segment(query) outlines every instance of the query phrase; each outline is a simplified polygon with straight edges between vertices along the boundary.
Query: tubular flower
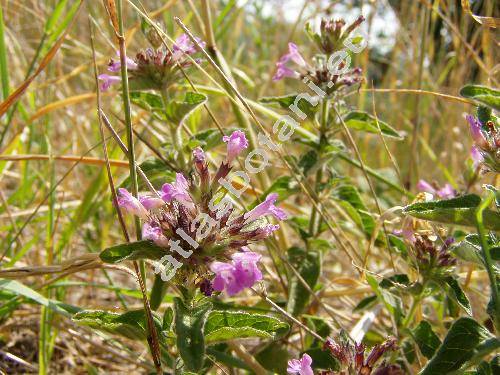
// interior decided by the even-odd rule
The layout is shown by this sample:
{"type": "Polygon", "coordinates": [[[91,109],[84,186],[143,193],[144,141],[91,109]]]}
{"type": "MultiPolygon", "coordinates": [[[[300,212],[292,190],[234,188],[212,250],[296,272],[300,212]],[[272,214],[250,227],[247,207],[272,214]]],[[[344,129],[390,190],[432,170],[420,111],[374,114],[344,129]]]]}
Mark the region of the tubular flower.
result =
{"type": "Polygon", "coordinates": [[[176,181],[173,183],[167,183],[162,186],[162,198],[165,202],[169,202],[174,199],[180,202],[187,203],[192,203],[191,195],[190,197],[188,190],[189,185],[186,179],[182,173],[176,173],[176,181]]]}
{"type": "Polygon", "coordinates": [[[123,208],[129,213],[137,216],[143,219],[146,219],[148,215],[148,212],[144,205],[127,190],[121,187],[118,191],[118,205],[123,208]]]}
{"type": "MultiPolygon", "coordinates": [[[[192,63],[187,56],[196,53],[196,48],[190,41],[187,35],[183,34],[173,43],[172,50],[168,50],[162,47],[155,49],[149,48],[138,53],[134,59],[126,57],[127,70],[129,77],[129,85],[132,90],[145,90],[150,89],[161,90],[165,89],[182,77],[182,73],[179,67],[186,68],[190,67],[192,63]]],[[[98,78],[104,82],[101,85],[101,90],[106,91],[113,84],[121,81],[121,77],[101,74],[98,78]]],[[[121,62],[111,59],[108,65],[108,70],[112,72],[118,72],[121,67],[121,62]]],[[[200,45],[203,47],[204,43],[199,41],[200,45]]]]}
{"type": "MultiPolygon", "coordinates": [[[[163,184],[160,194],[161,198],[148,194],[135,198],[126,189],[119,189],[119,204],[131,214],[139,216],[143,221],[142,236],[164,249],[165,254],[155,266],[155,272],[160,273],[164,281],[174,278],[174,282],[184,283],[188,280],[196,280],[196,285],[206,295],[210,295],[215,291],[233,295],[251,286],[263,278],[257,264],[262,256],[247,249],[247,245],[257,242],[271,235],[280,226],[267,223],[260,218],[264,215],[271,214],[282,219],[286,218],[284,211],[274,205],[277,197],[273,195],[269,196],[263,204],[255,208],[249,216],[236,212],[218,179],[212,178],[206,162],[206,155],[200,147],[193,151],[194,173],[189,177],[177,172],[174,181],[163,184]],[[176,272],[167,271],[164,263],[165,258],[176,272]]],[[[224,159],[215,175],[222,175],[221,170],[227,172],[231,169],[224,159]]]]}
{"type": "Polygon", "coordinates": [[[234,159],[245,149],[247,148],[249,144],[244,132],[239,130],[235,130],[230,136],[223,136],[223,142],[227,143],[227,164],[231,164],[234,159]]]}
{"type": "Polygon", "coordinates": [[[106,74],[100,74],[98,77],[99,80],[102,81],[100,88],[101,91],[106,91],[113,85],[121,82],[121,78],[120,77],[106,74]]]}
{"type": "Polygon", "coordinates": [[[450,184],[446,184],[441,188],[437,187],[434,183],[434,186],[424,180],[420,180],[417,184],[417,188],[421,191],[430,193],[444,199],[448,199],[452,198],[456,196],[456,192],[450,184]]]}
{"type": "Polygon", "coordinates": [[[307,354],[303,354],[303,356],[299,359],[293,359],[289,361],[288,360],[287,372],[288,374],[309,375],[313,375],[313,371],[311,366],[312,364],[312,358],[307,354]]]}
{"type": "Polygon", "coordinates": [[[262,274],[257,265],[257,263],[260,259],[262,255],[249,251],[232,254],[232,263],[214,262],[210,265],[210,270],[216,274],[212,284],[213,289],[217,291],[222,291],[225,289],[229,296],[233,296],[241,291],[254,285],[254,283],[262,279],[262,274]]]}
{"type": "Polygon", "coordinates": [[[469,124],[470,133],[475,145],[472,152],[474,167],[484,166],[484,171],[490,171],[500,172],[500,133],[497,128],[498,120],[495,115],[489,114],[489,120],[483,123],[478,119],[471,115],[467,115],[466,118],[469,124]]]}
{"type": "Polygon", "coordinates": [[[273,215],[276,219],[281,220],[286,220],[287,216],[284,210],[274,205],[278,197],[278,194],[272,193],[267,196],[264,202],[260,204],[250,211],[245,214],[244,217],[247,221],[252,221],[257,219],[263,216],[269,215],[273,215]]]}

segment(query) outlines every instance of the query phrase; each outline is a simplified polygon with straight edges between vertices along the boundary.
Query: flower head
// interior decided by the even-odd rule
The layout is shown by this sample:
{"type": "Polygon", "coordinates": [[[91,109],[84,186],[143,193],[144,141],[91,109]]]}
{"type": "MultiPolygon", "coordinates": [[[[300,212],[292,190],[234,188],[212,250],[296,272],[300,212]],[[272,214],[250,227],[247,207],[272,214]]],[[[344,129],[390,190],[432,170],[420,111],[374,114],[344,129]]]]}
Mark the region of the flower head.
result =
{"type": "Polygon", "coordinates": [[[223,142],[227,143],[227,163],[230,164],[244,149],[248,147],[249,144],[246,138],[245,133],[239,130],[235,130],[230,136],[223,136],[223,142]]]}
{"type": "Polygon", "coordinates": [[[281,220],[286,220],[287,216],[286,212],[282,209],[274,205],[279,195],[275,193],[270,193],[266,198],[264,202],[258,205],[253,209],[245,214],[244,217],[247,222],[255,220],[263,216],[269,215],[273,215],[276,219],[281,220]]]}
{"type": "Polygon", "coordinates": [[[99,74],[98,79],[102,81],[100,88],[101,91],[106,91],[114,84],[121,82],[121,78],[118,76],[111,75],[105,74],[99,74]]]}
{"type": "Polygon", "coordinates": [[[299,359],[293,359],[289,361],[288,360],[287,372],[288,374],[309,375],[313,375],[313,371],[311,366],[312,364],[312,358],[307,354],[303,354],[303,356],[299,359]]]}
{"type": "Polygon", "coordinates": [[[131,194],[126,188],[121,188],[117,190],[119,195],[117,200],[119,206],[123,208],[129,213],[137,216],[143,219],[147,218],[148,212],[141,202],[131,194]]]}
{"type": "Polygon", "coordinates": [[[180,202],[187,203],[191,203],[192,199],[188,191],[189,185],[186,179],[182,173],[176,173],[176,181],[173,183],[167,183],[162,186],[162,198],[165,202],[169,202],[175,199],[180,202]]]}

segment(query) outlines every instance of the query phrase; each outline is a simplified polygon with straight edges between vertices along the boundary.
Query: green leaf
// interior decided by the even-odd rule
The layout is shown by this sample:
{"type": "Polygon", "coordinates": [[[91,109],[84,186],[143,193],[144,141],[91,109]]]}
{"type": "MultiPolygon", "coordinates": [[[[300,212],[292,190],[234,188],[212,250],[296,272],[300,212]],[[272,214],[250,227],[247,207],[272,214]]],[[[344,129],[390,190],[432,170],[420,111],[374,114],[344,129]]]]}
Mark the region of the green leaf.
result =
{"type": "Polygon", "coordinates": [[[438,336],[433,332],[431,325],[427,321],[423,320],[419,324],[412,332],[413,337],[423,355],[427,358],[431,358],[434,354],[439,346],[441,345],[441,341],[438,336]]]}
{"type": "Polygon", "coordinates": [[[205,338],[207,342],[212,342],[236,339],[256,337],[268,339],[275,339],[284,335],[289,331],[289,324],[274,317],[260,314],[225,310],[227,311],[212,311],[209,316],[205,326],[205,338]]]}
{"type": "MultiPolygon", "coordinates": [[[[403,213],[421,219],[443,223],[476,227],[475,214],[476,209],[481,202],[481,198],[474,194],[470,194],[447,200],[424,202],[415,203],[407,206],[403,209],[403,213]]],[[[491,210],[486,209],[483,213],[485,227],[496,231],[500,230],[500,214],[491,210]]]]}
{"type": "Polygon", "coordinates": [[[434,356],[421,371],[419,375],[429,375],[446,374],[452,371],[458,370],[462,365],[474,356],[479,347],[493,337],[488,330],[471,318],[460,318],[453,323],[443,342],[434,356]]]}
{"type": "Polygon", "coordinates": [[[151,290],[150,297],[150,305],[152,310],[157,310],[160,306],[163,299],[167,291],[168,284],[161,279],[161,275],[157,274],[156,273],[154,280],[153,286],[151,290]]]}
{"type": "Polygon", "coordinates": [[[265,348],[259,351],[255,357],[258,362],[266,369],[270,371],[274,374],[287,374],[287,363],[289,356],[287,348],[280,342],[272,342],[268,345],[265,348]]]}
{"type": "MultiPolygon", "coordinates": [[[[164,183],[175,179],[175,171],[168,166],[161,160],[157,158],[149,158],[138,165],[141,169],[146,175],[151,183],[155,188],[159,190],[164,183]]],[[[149,187],[143,179],[138,179],[138,190],[149,190],[149,187]]],[[[124,187],[131,190],[131,180],[128,176],[122,183],[119,187],[124,187]]]]}
{"type": "Polygon", "coordinates": [[[465,85],[460,91],[460,95],[464,97],[472,99],[477,102],[484,104],[500,112],[500,91],[496,89],[490,88],[485,86],[475,85],[465,85]]]}
{"type": "MultiPolygon", "coordinates": [[[[282,108],[291,111],[290,106],[293,105],[296,99],[299,94],[290,94],[290,95],[275,97],[264,97],[259,100],[260,102],[265,103],[278,104],[282,108]]],[[[297,106],[309,119],[313,119],[319,107],[317,104],[314,106],[308,101],[304,99],[300,99],[297,104],[297,106]]]]}
{"type": "Polygon", "coordinates": [[[375,226],[375,221],[362,200],[358,190],[352,185],[344,184],[339,186],[333,191],[333,195],[340,204],[346,208],[350,205],[354,208],[359,216],[359,220],[347,210],[349,214],[360,228],[362,229],[368,238],[372,237],[375,226]]]}
{"type": "Polygon", "coordinates": [[[175,324],[175,331],[177,335],[177,347],[184,364],[189,371],[198,372],[203,366],[205,354],[205,342],[203,330],[209,313],[212,307],[212,303],[206,302],[192,306],[187,306],[181,298],[174,298],[175,324]]]}
{"type": "Polygon", "coordinates": [[[129,93],[131,102],[148,111],[148,112],[163,111],[164,106],[163,105],[163,101],[160,95],[154,94],[149,92],[139,91],[133,91],[129,93]]]}
{"type": "Polygon", "coordinates": [[[280,201],[284,200],[295,193],[299,191],[296,181],[292,177],[288,176],[279,176],[272,184],[261,196],[263,201],[267,195],[273,193],[277,193],[280,201]]]}
{"type": "Polygon", "coordinates": [[[344,119],[346,126],[355,130],[363,131],[378,134],[380,131],[383,135],[399,139],[405,138],[396,130],[386,123],[365,112],[359,111],[352,111],[345,116],[344,119]]]}
{"type": "MultiPolygon", "coordinates": [[[[126,312],[121,314],[100,310],[84,310],[73,315],[72,320],[79,324],[88,326],[97,329],[115,334],[119,334],[131,339],[142,340],[146,340],[148,336],[148,330],[146,316],[144,310],[140,309],[126,312]]],[[[161,324],[159,319],[153,315],[156,330],[161,330],[161,324]]]]}
{"type": "Polygon", "coordinates": [[[212,346],[206,348],[207,355],[213,356],[216,361],[225,365],[232,369],[236,368],[240,368],[246,370],[251,370],[243,361],[238,358],[233,356],[227,352],[227,350],[222,351],[217,348],[221,345],[216,345],[212,346]]]}
{"type": "Polygon", "coordinates": [[[164,313],[162,323],[162,331],[169,331],[171,330],[171,326],[173,321],[174,315],[173,309],[171,307],[167,307],[164,313]]]}
{"type": "Polygon", "coordinates": [[[100,254],[101,260],[106,263],[118,263],[127,260],[149,259],[156,260],[161,258],[166,254],[166,250],[163,248],[158,246],[151,241],[144,240],[134,242],[121,244],[104,249],[100,254]]]}
{"type": "Polygon", "coordinates": [[[387,290],[381,288],[374,277],[370,275],[366,276],[368,283],[377,296],[384,304],[387,309],[395,318],[398,322],[401,319],[402,315],[403,306],[401,298],[393,294],[387,290]]]}
{"type": "Polygon", "coordinates": [[[334,358],[329,350],[324,350],[321,348],[312,348],[305,351],[304,353],[308,354],[312,359],[312,367],[315,369],[321,369],[338,370],[340,367],[338,361],[334,358]]]}
{"type": "Polygon", "coordinates": [[[451,276],[444,278],[444,280],[449,287],[451,293],[449,293],[450,297],[454,299],[467,313],[472,316],[472,311],[469,300],[463,291],[459,284],[457,280],[451,276]]]}
{"type": "Polygon", "coordinates": [[[65,316],[69,316],[80,309],[74,306],[67,305],[55,300],[48,299],[34,290],[25,285],[24,284],[14,280],[0,279],[0,290],[5,291],[11,292],[15,295],[24,297],[42,306],[44,306],[55,312],[65,316]]]}
{"type": "Polygon", "coordinates": [[[166,104],[165,113],[166,118],[173,124],[179,125],[198,107],[206,102],[207,96],[201,93],[187,92],[183,101],[182,102],[176,101],[170,101],[166,104]]]}
{"type": "MultiPolygon", "coordinates": [[[[298,272],[302,278],[313,291],[321,271],[321,253],[316,251],[306,251],[297,247],[293,247],[288,250],[288,256],[291,264],[298,272]]],[[[310,293],[295,274],[292,270],[289,285],[289,297],[286,308],[289,313],[295,316],[299,315],[306,306],[310,298],[310,293]]]]}

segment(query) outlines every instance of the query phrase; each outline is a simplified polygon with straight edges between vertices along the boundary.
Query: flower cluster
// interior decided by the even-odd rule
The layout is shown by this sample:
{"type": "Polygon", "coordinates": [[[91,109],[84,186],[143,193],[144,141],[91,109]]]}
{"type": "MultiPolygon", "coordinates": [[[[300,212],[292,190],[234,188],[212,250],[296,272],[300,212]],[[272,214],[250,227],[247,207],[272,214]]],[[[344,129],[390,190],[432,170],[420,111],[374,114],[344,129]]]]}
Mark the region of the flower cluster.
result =
{"type": "MultiPolygon", "coordinates": [[[[386,352],[397,350],[396,339],[391,337],[384,342],[373,347],[367,356],[365,354],[366,348],[364,344],[360,343],[352,343],[346,340],[339,344],[332,339],[328,339],[324,346],[339,362],[343,371],[337,372],[339,374],[378,375],[385,374],[402,375],[403,371],[396,365],[391,365],[384,362],[380,365],[376,366],[379,361],[386,352]]],[[[330,374],[336,374],[336,372],[327,372],[330,374]]]]}
{"type": "Polygon", "coordinates": [[[142,233],[144,239],[153,241],[157,245],[165,249],[165,258],[174,270],[173,274],[167,275],[166,270],[162,270],[162,279],[167,280],[176,275],[178,281],[183,283],[188,276],[194,276],[198,285],[203,293],[210,295],[213,290],[220,291],[226,290],[228,295],[233,295],[261,280],[262,275],[257,265],[260,259],[260,255],[249,250],[246,245],[265,239],[280,227],[266,222],[264,216],[272,216],[278,220],[286,220],[286,213],[275,205],[277,194],[269,194],[264,201],[248,212],[241,214],[236,214],[231,200],[226,193],[226,188],[221,183],[231,170],[231,163],[248,145],[245,135],[242,131],[235,131],[231,136],[223,138],[227,145],[227,157],[221,164],[213,177],[209,172],[205,152],[199,147],[193,151],[194,174],[189,178],[178,172],[174,182],[165,184],[155,195],[147,194],[135,198],[125,189],[119,189],[118,204],[128,212],[139,217],[144,221],[142,233]],[[175,273],[183,265],[183,272],[175,273]],[[214,276],[213,282],[207,282],[214,276]],[[190,251],[183,250],[191,247],[190,251]]]}
{"type": "Polygon", "coordinates": [[[337,57],[346,57],[341,55],[337,56],[343,45],[353,31],[364,21],[364,17],[360,17],[352,24],[346,27],[344,20],[322,20],[319,34],[311,32],[310,27],[307,30],[312,38],[316,43],[323,54],[317,56],[313,59],[313,63],[308,63],[299,51],[298,47],[293,43],[288,43],[288,52],[282,56],[276,64],[276,72],[272,79],[275,81],[280,80],[286,77],[307,81],[311,81],[328,94],[330,94],[344,87],[362,82],[363,78],[361,74],[362,72],[360,68],[349,69],[345,61],[336,61],[337,57]]]}
{"type": "Polygon", "coordinates": [[[467,120],[469,124],[470,131],[474,144],[471,154],[475,167],[484,166],[486,170],[500,172],[500,134],[494,122],[497,119],[493,116],[488,120],[483,123],[478,119],[471,115],[467,115],[467,120]]]}
{"type": "Polygon", "coordinates": [[[431,184],[424,180],[420,180],[417,184],[418,191],[429,193],[433,195],[437,195],[440,198],[445,199],[449,199],[453,198],[457,195],[456,192],[451,185],[447,183],[443,187],[439,187],[435,182],[431,184]]]}
{"type": "MultiPolygon", "coordinates": [[[[196,53],[195,45],[191,42],[186,34],[182,34],[174,43],[171,50],[160,48],[157,49],[149,48],[138,53],[134,60],[126,56],[126,61],[127,71],[129,75],[129,85],[132,90],[145,90],[149,89],[164,90],[181,78],[181,72],[180,67],[184,68],[189,67],[192,63],[187,56],[196,53]]],[[[106,91],[112,85],[121,82],[121,77],[117,75],[101,74],[97,78],[102,81],[100,87],[102,91],[106,91]]],[[[121,68],[121,61],[111,59],[108,65],[109,72],[119,72],[121,68]]],[[[199,41],[200,45],[204,46],[203,42],[199,41]]]]}
{"type": "Polygon", "coordinates": [[[293,359],[289,361],[288,360],[287,372],[288,374],[307,375],[313,375],[313,371],[311,366],[312,364],[312,359],[308,354],[304,354],[301,359],[293,359]]]}
{"type": "Polygon", "coordinates": [[[424,235],[420,235],[415,238],[414,246],[416,253],[416,257],[420,268],[424,268],[445,269],[456,264],[456,259],[451,256],[449,249],[454,242],[454,238],[450,237],[445,240],[443,244],[439,247],[426,236],[424,235]]]}

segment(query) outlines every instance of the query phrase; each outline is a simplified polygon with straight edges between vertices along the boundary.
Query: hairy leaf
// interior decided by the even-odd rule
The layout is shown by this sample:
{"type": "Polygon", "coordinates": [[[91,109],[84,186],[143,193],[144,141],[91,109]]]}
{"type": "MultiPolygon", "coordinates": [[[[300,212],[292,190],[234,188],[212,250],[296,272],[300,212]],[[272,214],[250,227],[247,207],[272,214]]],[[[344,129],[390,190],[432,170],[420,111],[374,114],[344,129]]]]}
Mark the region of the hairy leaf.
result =
{"type": "Polygon", "coordinates": [[[475,85],[465,85],[460,91],[460,95],[464,97],[472,99],[477,102],[484,104],[500,112],[500,91],[496,89],[490,88],[485,86],[475,85]]]}
{"type": "Polygon", "coordinates": [[[474,356],[479,347],[493,337],[488,330],[471,318],[459,318],[451,327],[446,336],[443,342],[436,353],[422,370],[419,375],[426,375],[445,374],[449,372],[457,370],[466,362],[474,356]]]}
{"type": "Polygon", "coordinates": [[[205,352],[204,326],[211,308],[212,304],[208,302],[204,302],[200,304],[192,306],[187,306],[181,298],[174,298],[175,322],[175,331],[177,335],[177,347],[182,358],[185,366],[190,371],[198,372],[203,367],[205,352]]]}
{"type": "MultiPolygon", "coordinates": [[[[306,251],[297,247],[293,247],[288,250],[288,255],[290,262],[298,272],[302,278],[313,291],[321,271],[321,253],[314,251],[306,251]]],[[[299,315],[306,306],[310,298],[310,293],[292,270],[289,285],[289,297],[286,308],[289,313],[295,316],[299,315]]]]}
{"type": "Polygon", "coordinates": [[[205,326],[205,338],[207,342],[211,342],[228,340],[255,337],[270,339],[275,339],[282,336],[288,332],[289,328],[288,324],[274,317],[270,316],[252,313],[232,311],[212,311],[209,316],[205,326]]]}
{"type": "Polygon", "coordinates": [[[149,259],[156,260],[162,258],[166,253],[164,248],[158,246],[151,241],[144,240],[134,242],[121,244],[104,249],[100,254],[101,260],[106,263],[118,263],[127,260],[149,259]]]}
{"type": "Polygon", "coordinates": [[[431,358],[434,354],[437,349],[441,344],[441,341],[437,335],[433,332],[431,325],[427,321],[423,320],[419,324],[412,332],[414,339],[423,355],[427,358],[431,358]]]}
{"type": "MultiPolygon", "coordinates": [[[[404,213],[417,218],[436,222],[475,227],[476,223],[475,218],[475,211],[481,201],[480,197],[474,194],[469,194],[462,196],[447,200],[414,203],[405,207],[403,211],[404,213]]],[[[483,213],[484,223],[486,228],[494,230],[500,230],[500,214],[491,210],[486,209],[483,213]]]]}
{"type": "Polygon", "coordinates": [[[386,123],[365,112],[359,111],[352,111],[345,116],[344,119],[346,126],[355,130],[363,131],[371,133],[378,133],[380,132],[384,135],[398,139],[403,139],[404,137],[396,130],[386,123]]]}

